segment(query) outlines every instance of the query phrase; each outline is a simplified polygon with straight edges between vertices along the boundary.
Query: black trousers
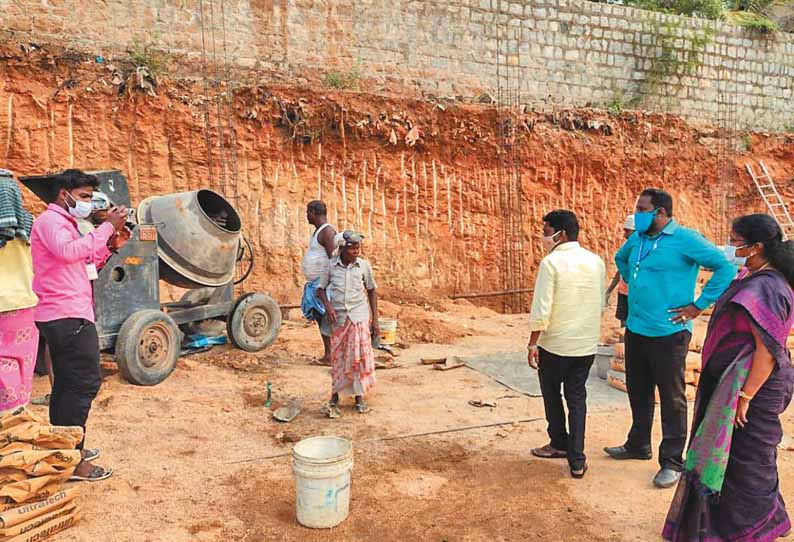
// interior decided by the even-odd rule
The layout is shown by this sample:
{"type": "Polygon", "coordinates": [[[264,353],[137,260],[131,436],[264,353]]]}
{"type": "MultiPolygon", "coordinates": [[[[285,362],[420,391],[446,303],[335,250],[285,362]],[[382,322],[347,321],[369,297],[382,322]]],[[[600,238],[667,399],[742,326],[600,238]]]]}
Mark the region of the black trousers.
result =
{"type": "Polygon", "coordinates": [[[44,376],[48,375],[45,358],[46,342],[44,336],[40,333],[39,337],[39,341],[35,366],[34,370],[37,375],[44,376]]]}
{"type": "Polygon", "coordinates": [[[660,467],[683,471],[683,455],[687,434],[687,403],[685,391],[685,372],[686,360],[691,334],[688,330],[663,337],[646,337],[627,330],[625,337],[626,382],[632,414],[632,426],[625,444],[626,449],[641,452],[651,452],[651,433],[654,415],[654,388],[658,388],[661,406],[662,433],[663,437],[658,451],[660,467]]]}
{"type": "Polygon", "coordinates": [[[585,385],[594,359],[594,355],[575,357],[558,356],[539,347],[539,377],[551,446],[560,450],[567,450],[569,466],[573,469],[579,470],[584,467],[586,457],[584,453],[586,414],[586,400],[587,394],[585,385]],[[561,395],[561,386],[568,406],[568,429],[561,395]]]}
{"type": "MultiPolygon", "coordinates": [[[[68,318],[45,322],[36,323],[50,350],[54,376],[53,388],[51,392],[49,412],[50,424],[62,426],[80,426],[85,429],[92,403],[101,386],[100,357],[98,337],[95,325],[85,319],[68,318]]],[[[78,446],[78,450],[83,448],[84,440],[78,446]]]]}

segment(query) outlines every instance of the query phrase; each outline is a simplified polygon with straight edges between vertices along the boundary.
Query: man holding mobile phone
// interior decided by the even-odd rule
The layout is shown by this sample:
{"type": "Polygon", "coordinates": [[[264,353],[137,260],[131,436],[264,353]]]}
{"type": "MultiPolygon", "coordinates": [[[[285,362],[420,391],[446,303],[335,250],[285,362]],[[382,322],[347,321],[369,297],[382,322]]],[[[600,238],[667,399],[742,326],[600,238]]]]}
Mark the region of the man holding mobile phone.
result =
{"type": "MultiPolygon", "coordinates": [[[[95,176],[73,169],[57,175],[47,195],[48,208],[34,222],[31,235],[31,249],[34,272],[33,289],[40,300],[35,313],[36,324],[45,339],[51,355],[54,379],[50,402],[50,424],[62,426],[80,426],[85,429],[92,402],[101,386],[100,355],[95,319],[91,281],[97,278],[97,269],[102,267],[110,256],[116,239],[123,238],[127,213],[124,207],[108,208],[106,219],[102,224],[83,235],[78,230],[78,220],[88,218],[93,210],[92,195],[99,182],[95,176]]],[[[96,481],[108,478],[113,471],[92,464],[99,455],[99,449],[84,449],[82,441],[78,446],[83,459],[72,476],[73,480],[96,481]]]]}

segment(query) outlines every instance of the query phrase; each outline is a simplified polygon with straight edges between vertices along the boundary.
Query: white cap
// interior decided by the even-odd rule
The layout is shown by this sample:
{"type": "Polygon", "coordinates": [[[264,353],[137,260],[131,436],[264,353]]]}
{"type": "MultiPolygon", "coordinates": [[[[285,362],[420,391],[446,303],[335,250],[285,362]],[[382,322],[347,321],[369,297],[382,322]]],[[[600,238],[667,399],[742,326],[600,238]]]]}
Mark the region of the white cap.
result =
{"type": "Polygon", "coordinates": [[[634,231],[635,229],[635,222],[634,215],[632,214],[626,217],[623,227],[626,229],[634,231]]]}

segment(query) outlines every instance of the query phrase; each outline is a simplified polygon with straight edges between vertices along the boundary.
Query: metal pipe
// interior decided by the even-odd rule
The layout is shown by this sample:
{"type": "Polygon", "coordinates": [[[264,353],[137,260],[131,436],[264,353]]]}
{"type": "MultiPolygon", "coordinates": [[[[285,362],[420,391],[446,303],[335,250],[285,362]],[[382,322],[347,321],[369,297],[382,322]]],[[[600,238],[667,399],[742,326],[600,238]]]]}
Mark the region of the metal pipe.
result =
{"type": "Polygon", "coordinates": [[[516,289],[511,289],[499,291],[489,292],[474,293],[462,294],[457,294],[449,296],[452,299],[467,299],[472,298],[493,297],[505,295],[533,292],[533,288],[518,288],[516,289]]]}

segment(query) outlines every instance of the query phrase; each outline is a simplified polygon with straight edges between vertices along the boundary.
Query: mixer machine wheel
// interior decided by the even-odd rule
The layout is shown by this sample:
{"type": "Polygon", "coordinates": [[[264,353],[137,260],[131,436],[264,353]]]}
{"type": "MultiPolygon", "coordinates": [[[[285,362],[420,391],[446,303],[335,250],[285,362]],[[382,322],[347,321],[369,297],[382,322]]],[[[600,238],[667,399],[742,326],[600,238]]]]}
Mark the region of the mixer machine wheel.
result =
{"type": "Polygon", "coordinates": [[[115,357],[124,378],[134,384],[148,386],[155,385],[166,379],[174,370],[180,351],[180,333],[176,324],[170,316],[158,310],[146,309],[132,314],[122,325],[116,342],[115,357]]]}
{"type": "Polygon", "coordinates": [[[282,322],[281,311],[278,305],[272,298],[260,293],[250,293],[242,296],[237,300],[227,320],[227,334],[233,345],[238,348],[250,352],[256,352],[264,349],[274,342],[278,335],[282,322]]]}

